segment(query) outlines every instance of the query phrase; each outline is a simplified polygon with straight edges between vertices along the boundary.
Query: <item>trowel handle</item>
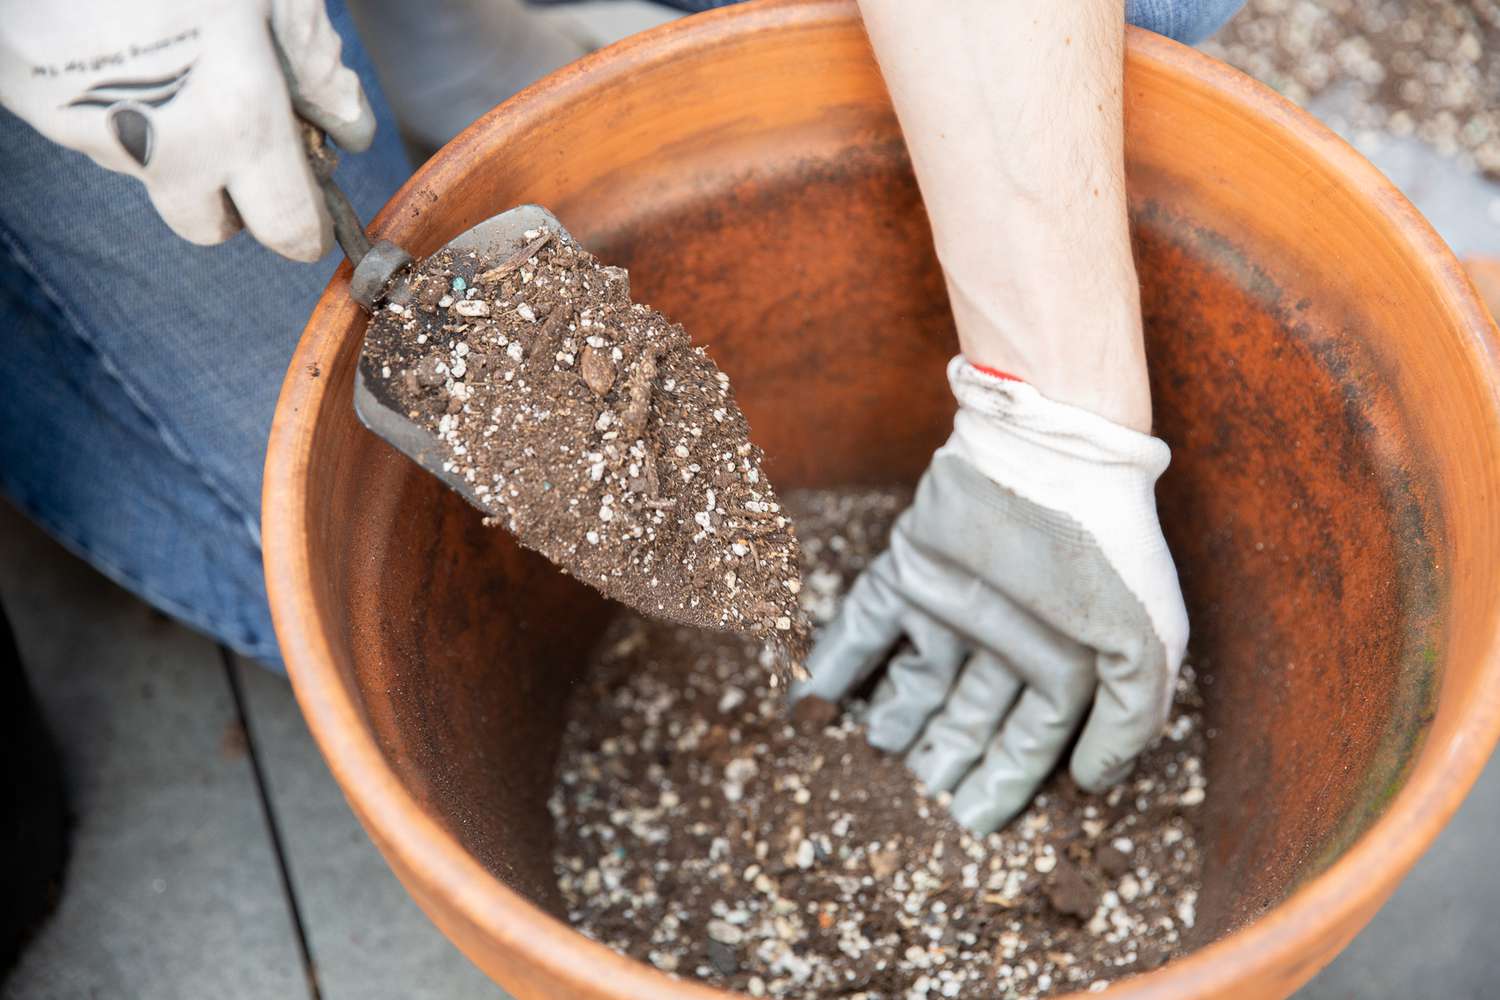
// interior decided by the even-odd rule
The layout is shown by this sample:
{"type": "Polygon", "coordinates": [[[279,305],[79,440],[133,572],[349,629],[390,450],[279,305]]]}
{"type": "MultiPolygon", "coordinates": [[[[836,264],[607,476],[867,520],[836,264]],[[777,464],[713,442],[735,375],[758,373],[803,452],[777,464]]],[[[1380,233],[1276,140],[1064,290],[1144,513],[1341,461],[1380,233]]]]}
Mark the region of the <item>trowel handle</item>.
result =
{"type": "Polygon", "coordinates": [[[322,131],[304,120],[301,124],[309,163],[324,195],[325,201],[333,222],[337,241],[352,265],[357,267],[372,247],[352,204],[333,178],[333,173],[337,165],[337,155],[328,145],[322,131]]]}
{"type": "Polygon", "coordinates": [[[302,126],[308,160],[321,189],[334,226],[336,239],[355,270],[350,283],[350,296],[367,310],[372,311],[394,281],[412,262],[411,256],[398,246],[386,240],[371,241],[350,201],[334,179],[333,174],[337,164],[337,155],[328,145],[322,130],[304,120],[302,126]]]}
{"type": "Polygon", "coordinates": [[[318,109],[304,98],[288,58],[280,43],[273,41],[292,104],[301,122],[305,149],[312,170],[317,179],[333,222],[337,241],[355,270],[350,283],[350,296],[368,311],[372,311],[391,285],[412,261],[411,255],[385,239],[371,243],[352,204],[333,178],[338,159],[335,151],[329,147],[323,129],[312,123],[318,119],[318,109]]]}

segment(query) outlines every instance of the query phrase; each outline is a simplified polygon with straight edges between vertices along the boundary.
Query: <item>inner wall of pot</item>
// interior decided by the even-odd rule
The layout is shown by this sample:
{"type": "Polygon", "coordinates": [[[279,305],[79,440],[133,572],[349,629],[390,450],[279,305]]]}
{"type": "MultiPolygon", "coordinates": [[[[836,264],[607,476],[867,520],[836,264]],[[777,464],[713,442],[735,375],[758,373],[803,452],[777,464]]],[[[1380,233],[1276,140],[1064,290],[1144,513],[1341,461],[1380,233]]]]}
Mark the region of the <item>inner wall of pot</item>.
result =
{"type": "MultiPolygon", "coordinates": [[[[1419,656],[1430,621],[1431,516],[1414,485],[1407,432],[1378,391],[1379,361],[1359,349],[1356,312],[1282,287],[1230,240],[1174,214],[1167,202],[1140,197],[1133,210],[1159,433],[1173,446],[1173,465],[1159,486],[1161,511],[1192,615],[1192,658],[1205,676],[1210,743],[1206,881],[1199,905],[1199,934],[1211,938],[1256,916],[1331,861],[1380,811],[1421,731],[1433,666],[1419,656]]],[[[579,233],[606,261],[630,268],[635,294],[687,325],[730,373],[778,488],[912,483],[948,430],[953,408],[942,370],[956,343],[917,191],[897,142],[800,162],[791,170],[737,173],[716,197],[645,209],[614,229],[579,233]]],[[[381,746],[414,794],[490,872],[555,913],[549,796],[567,695],[612,607],[482,524],[474,511],[363,432],[350,472],[362,495],[387,498],[351,529],[347,551],[377,554],[344,565],[357,684],[381,746]]]]}
{"type": "MultiPolygon", "coordinates": [[[[1259,915],[1336,858],[1377,816],[1399,784],[1431,713],[1437,582],[1432,542],[1442,528],[1418,484],[1430,475],[1386,387],[1393,383],[1381,354],[1366,347],[1375,324],[1333,286],[1282,287],[1265,247],[1240,246],[1201,214],[1188,217],[1175,180],[1143,168],[1134,179],[1132,220],[1153,382],[1156,430],[1173,448],[1173,465],[1158,487],[1161,517],[1180,570],[1193,628],[1192,661],[1205,674],[1211,795],[1204,814],[1208,851],[1198,935],[1208,940],[1259,915]]],[[[683,201],[592,240],[606,258],[632,269],[636,292],[686,324],[730,373],[778,487],[913,483],[950,427],[952,405],[943,367],[957,347],[944,287],[904,148],[892,142],[863,144],[773,169],[731,175],[719,195],[683,201]]]]}

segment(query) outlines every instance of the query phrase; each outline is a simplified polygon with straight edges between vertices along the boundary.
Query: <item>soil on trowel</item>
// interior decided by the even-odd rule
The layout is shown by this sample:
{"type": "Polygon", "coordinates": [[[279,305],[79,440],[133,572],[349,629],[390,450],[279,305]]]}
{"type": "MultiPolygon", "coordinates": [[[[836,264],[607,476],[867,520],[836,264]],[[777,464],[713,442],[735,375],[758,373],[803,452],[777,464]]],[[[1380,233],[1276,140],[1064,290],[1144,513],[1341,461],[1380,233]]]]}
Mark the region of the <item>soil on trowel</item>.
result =
{"type": "Polygon", "coordinates": [[[631,298],[627,272],[603,264],[568,238],[549,230],[535,230],[501,259],[482,259],[473,251],[441,251],[415,268],[409,301],[383,307],[371,321],[365,352],[407,416],[438,436],[449,450],[443,468],[469,482],[485,508],[524,543],[611,598],[676,623],[748,633],[779,648],[778,665],[797,669],[809,629],[797,601],[800,559],[793,527],[762,470],[763,457],[731,392],[729,379],[679,325],[631,298]]]}
{"type": "MultiPolygon", "coordinates": [[[[927,797],[899,759],[868,747],[861,726],[827,702],[803,701],[792,710],[758,665],[754,642],[621,615],[607,635],[571,704],[552,809],[557,835],[555,870],[570,920],[588,935],[663,971],[763,997],[920,998],[1022,998],[1093,989],[1159,965],[1180,952],[1194,921],[1201,866],[1198,812],[1207,788],[1202,765],[1205,739],[1192,667],[1184,667],[1170,724],[1127,782],[1101,796],[1083,794],[1064,776],[1053,777],[1028,809],[998,834],[974,837],[949,817],[946,796],[927,797]]],[[[818,493],[789,495],[806,559],[802,605],[817,622],[828,621],[851,580],[884,545],[890,525],[908,498],[898,493],[818,493]]]]}

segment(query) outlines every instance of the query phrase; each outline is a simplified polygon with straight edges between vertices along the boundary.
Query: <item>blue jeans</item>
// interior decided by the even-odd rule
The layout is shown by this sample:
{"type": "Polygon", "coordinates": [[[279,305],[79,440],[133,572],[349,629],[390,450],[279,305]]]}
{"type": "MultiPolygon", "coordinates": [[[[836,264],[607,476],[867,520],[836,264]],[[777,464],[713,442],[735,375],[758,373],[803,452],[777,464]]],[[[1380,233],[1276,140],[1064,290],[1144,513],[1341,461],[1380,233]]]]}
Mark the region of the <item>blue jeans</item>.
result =
{"type": "MultiPolygon", "coordinates": [[[[242,233],[218,247],[200,248],[180,239],[161,222],[138,181],[99,168],[84,156],[51,144],[18,118],[0,111],[0,490],[47,531],[110,577],[162,610],[248,655],[275,665],[280,661],[267,607],[260,555],[260,492],[266,441],[281,380],[307,317],[340,258],[336,250],[315,266],[284,261],[242,233]]],[[[337,177],[364,218],[372,217],[410,173],[410,165],[367,59],[341,1],[329,5],[349,63],[360,76],[380,120],[372,150],[344,158],[337,177]]]]}
{"type": "MultiPolygon", "coordinates": [[[[107,575],[161,609],[248,656],[279,665],[262,578],[259,525],[260,490],[266,440],[279,387],[302,326],[340,257],[335,252],[316,265],[288,263],[242,234],[215,248],[198,248],[176,237],[161,223],[139,184],[48,142],[18,119],[0,109],[0,375],[0,490],[50,533],[107,575]]],[[[409,171],[391,115],[341,2],[330,9],[345,44],[345,58],[362,78],[379,121],[374,148],[341,163],[338,179],[366,220],[392,195],[409,171]]],[[[1238,7],[1240,0],[1130,0],[1130,20],[1186,41],[1202,38],[1238,7]]],[[[672,5],[693,10],[723,4],[682,0],[672,5]]]]}
{"type": "Polygon", "coordinates": [[[1187,44],[1195,44],[1209,37],[1238,11],[1246,0],[1126,0],[1126,18],[1128,23],[1150,30],[1187,44]]]}

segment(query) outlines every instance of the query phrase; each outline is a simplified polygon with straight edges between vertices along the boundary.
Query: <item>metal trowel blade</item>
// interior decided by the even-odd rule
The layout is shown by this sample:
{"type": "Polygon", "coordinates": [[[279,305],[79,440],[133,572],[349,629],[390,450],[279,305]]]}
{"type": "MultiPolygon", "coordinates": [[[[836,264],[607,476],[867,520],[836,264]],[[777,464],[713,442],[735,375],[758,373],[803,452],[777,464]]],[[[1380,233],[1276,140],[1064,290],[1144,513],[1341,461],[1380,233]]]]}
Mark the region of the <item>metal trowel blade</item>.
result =
{"type": "MultiPolygon", "coordinates": [[[[406,411],[391,393],[388,380],[382,378],[378,364],[364,344],[357,367],[354,388],[354,403],[357,416],[368,429],[442,481],[481,511],[492,513],[480,500],[471,483],[456,472],[445,471],[443,467],[449,456],[449,447],[434,433],[409,418],[406,411]]],[[[523,205],[498,214],[466,231],[445,245],[443,249],[459,251],[477,250],[484,257],[497,259],[512,251],[528,231],[547,229],[565,238],[570,238],[568,232],[550,212],[538,205],[523,205]]],[[[399,284],[387,294],[385,301],[402,304],[410,296],[404,284],[399,284]]]]}

